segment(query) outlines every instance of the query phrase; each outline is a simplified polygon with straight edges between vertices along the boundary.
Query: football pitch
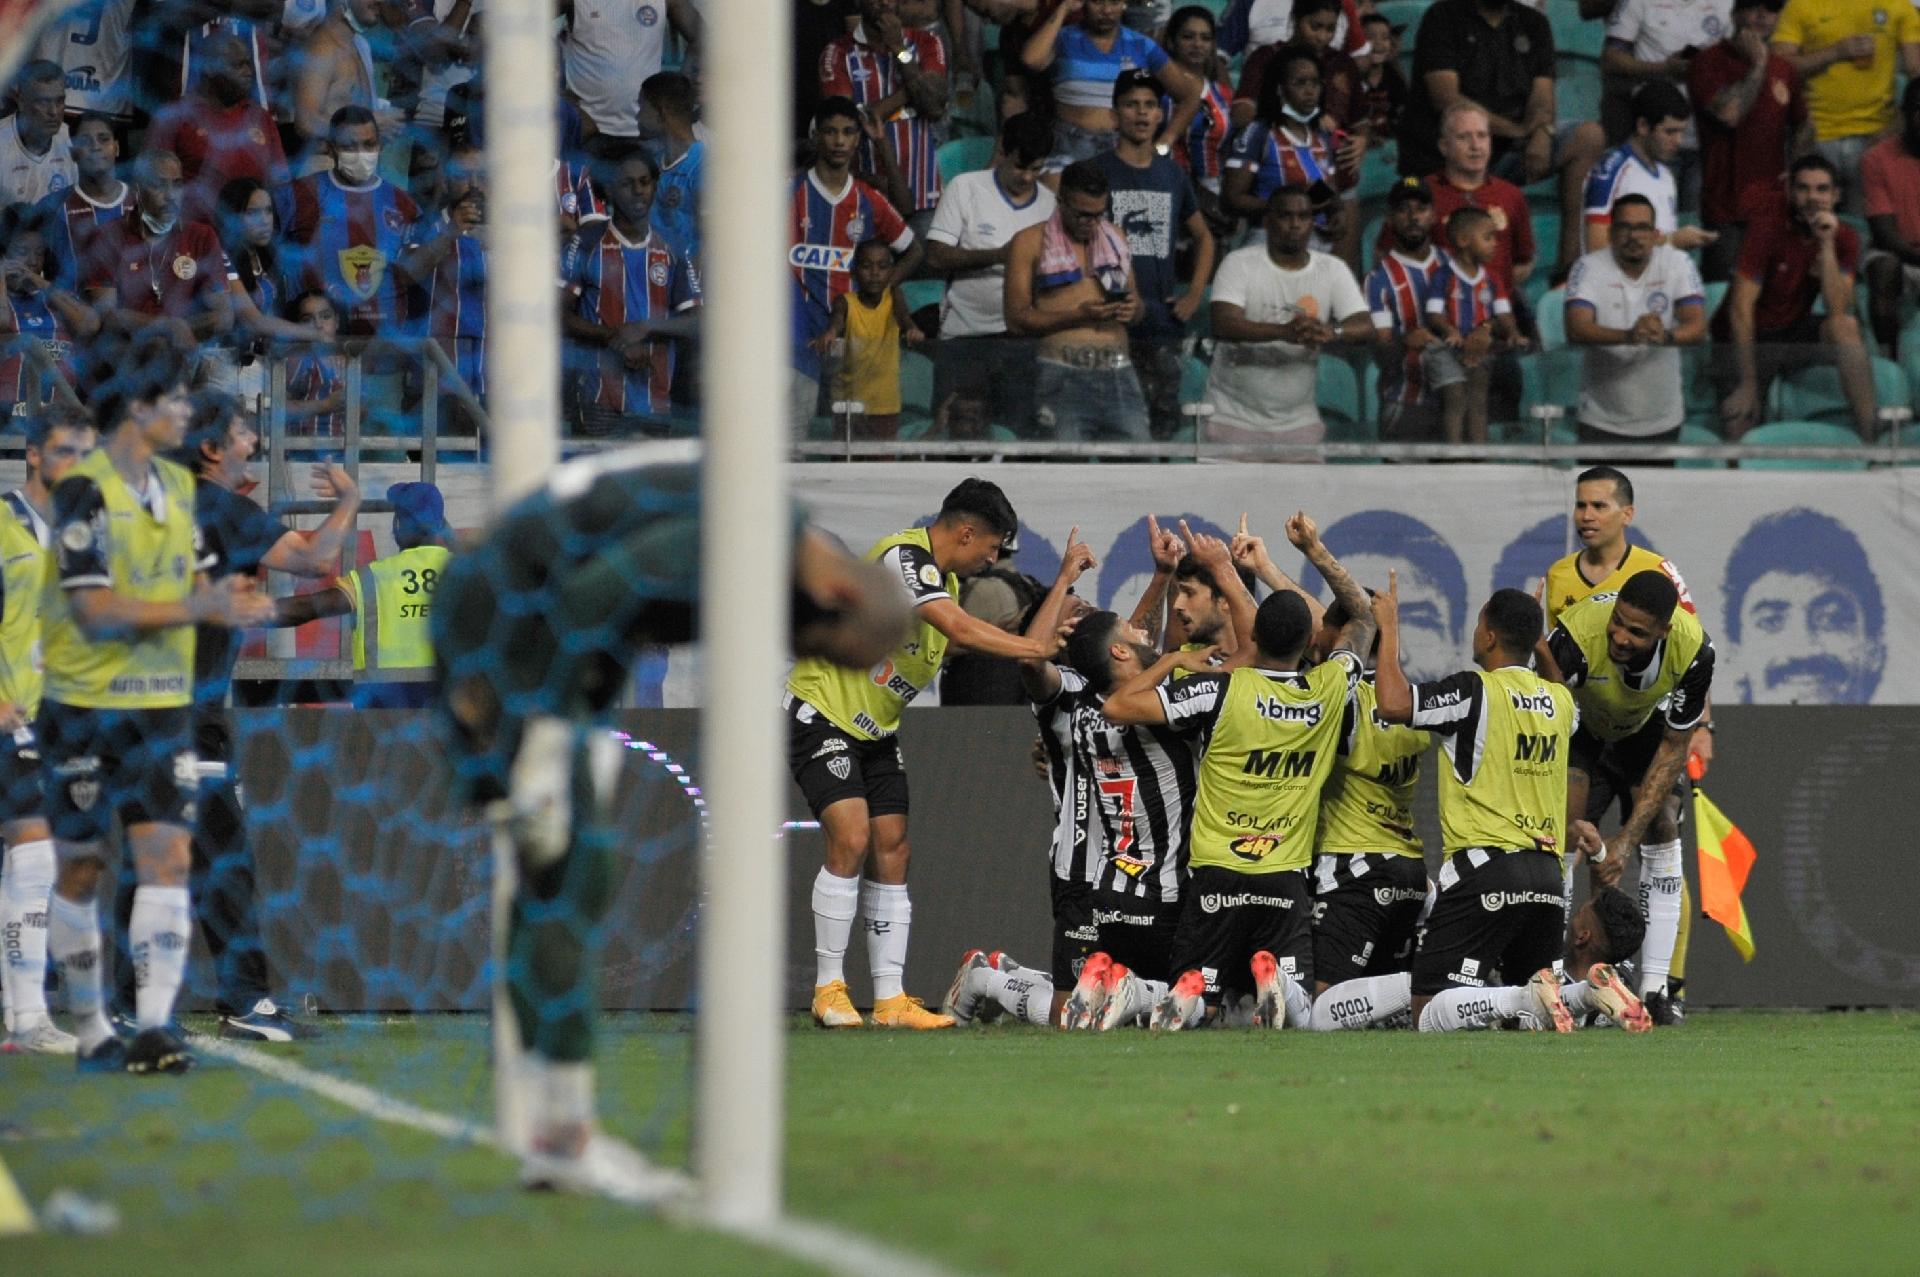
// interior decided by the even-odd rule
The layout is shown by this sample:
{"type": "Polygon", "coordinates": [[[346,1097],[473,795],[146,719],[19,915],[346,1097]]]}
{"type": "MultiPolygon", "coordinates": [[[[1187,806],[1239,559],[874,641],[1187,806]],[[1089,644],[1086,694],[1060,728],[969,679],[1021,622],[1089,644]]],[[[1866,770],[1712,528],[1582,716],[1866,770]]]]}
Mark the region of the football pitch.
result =
{"type": "MultiPolygon", "coordinates": [[[[1072,1035],[998,1026],[939,1034],[821,1033],[797,1024],[788,1041],[788,1207],[793,1216],[838,1226],[957,1272],[1402,1273],[1911,1273],[1920,1232],[1920,1013],[1714,1013],[1640,1039],[1601,1029],[1573,1035],[1250,1032],[1072,1035]]],[[[609,1202],[525,1195],[512,1188],[512,1164],[459,1129],[432,1133],[381,1120],[219,1059],[180,1079],[75,1078],[70,1061],[0,1057],[0,1156],[36,1207],[59,1186],[114,1203],[124,1222],[112,1237],[38,1235],[0,1239],[4,1270],[25,1273],[268,1271],[273,1273],[806,1272],[809,1266],[729,1238],[666,1222],[609,1202]]],[[[482,1128],[490,1103],[481,1017],[334,1020],[323,1038],[278,1057],[482,1128]]],[[[685,1164],[691,1035],[684,1020],[623,1015],[609,1021],[600,1083],[609,1126],[670,1164],[685,1164]]]]}

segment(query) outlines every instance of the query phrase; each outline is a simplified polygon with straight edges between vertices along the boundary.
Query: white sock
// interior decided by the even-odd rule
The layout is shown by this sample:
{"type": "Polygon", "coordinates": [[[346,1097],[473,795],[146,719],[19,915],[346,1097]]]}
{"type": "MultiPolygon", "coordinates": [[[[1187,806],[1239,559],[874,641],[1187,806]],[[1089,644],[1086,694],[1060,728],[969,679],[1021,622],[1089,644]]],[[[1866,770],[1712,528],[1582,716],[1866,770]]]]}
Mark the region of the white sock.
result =
{"type": "Polygon", "coordinates": [[[1577,1019],[1600,1009],[1591,999],[1591,985],[1584,980],[1564,985],[1560,990],[1562,999],[1571,1015],[1577,1019]]]}
{"type": "Polygon", "coordinates": [[[1310,1027],[1319,1032],[1341,1029],[1364,1029],[1386,1024],[1409,1013],[1412,998],[1410,972],[1348,980],[1330,987],[1312,1003],[1310,1027]]]}
{"type": "Polygon", "coordinates": [[[812,901],[816,941],[816,987],[844,980],[844,959],[858,907],[860,881],[858,877],[844,878],[832,875],[823,866],[813,884],[812,901]]]}
{"type": "Polygon", "coordinates": [[[1428,1003],[1420,1018],[1419,1029],[1423,1032],[1444,1032],[1468,1029],[1484,1029],[1499,1021],[1514,1018],[1533,1008],[1533,997],[1524,986],[1481,989],[1449,989],[1438,994],[1428,1003]]]}
{"type": "Polygon", "coordinates": [[[1285,1004],[1285,1023],[1288,1028],[1302,1029],[1311,1027],[1313,1014],[1313,998],[1298,980],[1287,979],[1282,981],[1285,1004]]]}
{"type": "Polygon", "coordinates": [[[549,1125],[591,1125],[594,1119],[595,1107],[595,1087],[593,1067],[590,1063],[543,1061],[540,1072],[543,1116],[549,1125]]]}
{"type": "Polygon", "coordinates": [[[1050,974],[1029,968],[1018,968],[1010,972],[988,968],[982,974],[990,996],[1008,1013],[1030,1024],[1046,1027],[1051,1022],[1051,1007],[1055,990],[1050,974]]]}
{"type": "Polygon", "coordinates": [[[1166,982],[1154,980],[1149,980],[1142,978],[1142,983],[1146,990],[1147,1000],[1150,1008],[1155,1007],[1166,997],[1170,989],[1170,985],[1166,982]]]}
{"type": "Polygon", "coordinates": [[[1639,965],[1640,996],[1665,991],[1679,932],[1682,890],[1682,844],[1676,840],[1666,844],[1641,846],[1640,851],[1642,862],[1639,892],[1641,910],[1647,925],[1639,965]]]}
{"type": "Polygon", "coordinates": [[[141,1030],[166,1027],[185,976],[191,936],[191,909],[188,888],[142,885],[136,888],[129,930],[129,944],[135,968],[137,1022],[141,1030]]]}
{"type": "Polygon", "coordinates": [[[101,988],[101,940],[95,903],[74,903],[55,893],[50,898],[48,940],[50,956],[59,965],[66,988],[73,1027],[83,1049],[90,1050],[114,1034],[104,1015],[101,988]]]}
{"type": "Polygon", "coordinates": [[[867,881],[862,886],[860,905],[866,925],[868,951],[875,1002],[901,995],[911,920],[911,905],[906,884],[883,884],[867,881]]]}
{"type": "Polygon", "coordinates": [[[55,875],[55,854],[52,842],[42,840],[8,847],[0,874],[0,967],[9,1025],[14,1030],[31,1029],[46,1019],[45,983],[47,967],[48,911],[55,875]]]}

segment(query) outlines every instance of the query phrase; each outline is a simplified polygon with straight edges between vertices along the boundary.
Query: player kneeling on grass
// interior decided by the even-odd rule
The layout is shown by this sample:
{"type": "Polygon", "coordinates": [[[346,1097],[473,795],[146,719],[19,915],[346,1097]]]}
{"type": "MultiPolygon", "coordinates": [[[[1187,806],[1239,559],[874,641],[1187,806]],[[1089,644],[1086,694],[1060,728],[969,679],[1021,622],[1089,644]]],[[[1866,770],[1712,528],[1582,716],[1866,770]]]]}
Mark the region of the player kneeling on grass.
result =
{"type": "MultiPolygon", "coordinates": [[[[1603,887],[1573,915],[1567,933],[1560,997],[1574,1024],[1595,1024],[1601,1019],[1630,1032],[1646,1032],[1654,1026],[1650,1015],[1616,964],[1624,963],[1640,949],[1647,927],[1632,899],[1617,888],[1603,887]]],[[[1337,983],[1314,1000],[1312,1028],[1323,1030],[1411,1027],[1411,973],[1403,972],[1337,983]]],[[[1545,1028],[1533,990],[1525,985],[1487,988],[1487,1001],[1498,1005],[1475,1022],[1458,1027],[1484,1027],[1493,1022],[1529,1023],[1528,1027],[1545,1028]]]]}
{"type": "MultiPolygon", "coordinates": [[[[610,803],[622,751],[597,719],[616,704],[643,645],[688,641],[694,634],[700,570],[699,469],[691,464],[646,464],[648,454],[577,461],[555,470],[544,488],[506,511],[484,542],[451,560],[432,604],[433,636],[456,791],[486,812],[518,871],[507,937],[505,974],[518,1046],[529,1055],[517,1068],[532,1126],[522,1180],[533,1187],[615,1189],[629,1154],[595,1132],[592,1053],[597,1004],[594,981],[614,884],[617,831],[609,827],[610,803]]],[[[795,651],[860,669],[872,665],[900,642],[909,619],[905,595],[882,569],[853,560],[818,533],[796,523],[792,629],[795,651]]]]}
{"type": "Polygon", "coordinates": [[[1410,985],[1412,1019],[1422,1032],[1484,1027],[1506,1020],[1568,1033],[1573,1028],[1554,967],[1561,949],[1564,912],[1561,863],[1566,822],[1568,745],[1579,718],[1569,691],[1537,675],[1528,665],[1544,624],[1539,602],[1519,590],[1498,590],[1481,610],[1471,643],[1477,669],[1410,686],[1399,664],[1397,581],[1371,601],[1380,629],[1376,676],[1377,709],[1382,720],[1432,732],[1441,743],[1439,805],[1444,857],[1434,904],[1416,951],[1410,985]],[[1525,986],[1490,988],[1495,972],[1533,973],[1525,986]]]}
{"type": "Polygon", "coordinates": [[[190,418],[183,367],[165,334],[137,338],[125,350],[94,352],[107,377],[90,398],[95,417],[106,424],[103,446],[75,465],[54,491],[53,532],[57,564],[42,593],[45,696],[36,726],[46,808],[60,862],[49,918],[49,949],[67,981],[83,1071],[182,1072],[192,1059],[169,1024],[187,964],[191,925],[188,883],[197,773],[191,726],[195,624],[242,628],[270,622],[274,604],[238,575],[210,587],[206,573],[220,562],[221,548],[195,524],[195,480],[188,471],[159,455],[180,445],[190,418]],[[103,1013],[101,948],[96,899],[110,825],[117,814],[124,823],[137,877],[130,924],[138,1032],[129,1045],[113,1032],[103,1013]]]}
{"type": "MultiPolygon", "coordinates": [[[[1063,775],[1053,883],[1055,938],[1052,975],[1022,967],[1002,953],[968,952],[942,1007],[960,1023],[976,1019],[983,1006],[1002,1009],[1029,1023],[1074,1029],[1122,1027],[1144,1017],[1168,989],[1172,943],[1187,866],[1187,842],[1194,785],[1192,752],[1186,741],[1164,725],[1116,726],[1101,710],[1114,685],[1137,676],[1159,658],[1142,629],[1110,611],[1082,614],[1067,644],[1068,670],[1038,658],[1020,662],[1023,682],[1063,775]],[[1058,855],[1062,845],[1098,848],[1092,891],[1076,891],[1082,880],[1058,855]],[[1089,954],[1084,937],[1089,926],[1097,937],[1089,954]],[[1073,798],[1085,777],[1084,808],[1073,798]]],[[[1055,632],[1070,601],[1067,590],[1095,561],[1075,530],[1069,540],[1059,576],[1031,622],[1027,635],[1036,639],[1055,632]]]]}
{"type": "MultiPolygon", "coordinates": [[[[1326,662],[1309,670],[1300,667],[1313,633],[1313,617],[1297,593],[1277,593],[1262,602],[1249,623],[1236,617],[1235,632],[1248,636],[1222,669],[1208,669],[1207,653],[1183,651],[1166,656],[1107,698],[1106,715],[1117,723],[1159,723],[1197,741],[1200,751],[1191,836],[1191,877],[1185,887],[1170,967],[1179,977],[1152,1015],[1153,1028],[1185,1029],[1216,1020],[1234,993],[1251,992],[1255,1026],[1306,1025],[1311,999],[1301,983],[1312,979],[1311,891],[1306,877],[1314,847],[1321,790],[1332,771],[1341,726],[1374,624],[1364,592],[1325,547],[1312,520],[1298,513],[1287,524],[1289,538],[1319,570],[1352,618],[1326,662]],[[1175,667],[1203,672],[1166,684],[1175,667]]],[[[1214,564],[1217,586],[1233,600],[1249,603],[1222,542],[1205,536],[1193,539],[1195,554],[1214,564]]]]}

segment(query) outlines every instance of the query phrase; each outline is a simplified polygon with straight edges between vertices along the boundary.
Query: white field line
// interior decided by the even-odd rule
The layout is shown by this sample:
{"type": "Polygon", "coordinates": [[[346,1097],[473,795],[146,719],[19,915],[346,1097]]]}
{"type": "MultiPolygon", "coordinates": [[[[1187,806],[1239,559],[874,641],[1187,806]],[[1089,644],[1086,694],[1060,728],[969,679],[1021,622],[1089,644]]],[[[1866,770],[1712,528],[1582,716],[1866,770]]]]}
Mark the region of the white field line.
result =
{"type": "MultiPolygon", "coordinates": [[[[953,1271],[923,1258],[901,1252],[837,1226],[785,1216],[768,1225],[740,1224],[703,1215],[697,1204],[692,1181],[682,1173],[644,1163],[637,1167],[633,1183],[610,1195],[610,1199],[659,1207],[678,1223],[720,1231],[848,1277],[953,1277],[953,1271]]],[[[443,1139],[503,1151],[491,1127],[403,1101],[366,1085],[313,1069],[261,1049],[194,1033],[193,1049],[312,1093],[379,1121],[421,1131],[443,1139]]]]}

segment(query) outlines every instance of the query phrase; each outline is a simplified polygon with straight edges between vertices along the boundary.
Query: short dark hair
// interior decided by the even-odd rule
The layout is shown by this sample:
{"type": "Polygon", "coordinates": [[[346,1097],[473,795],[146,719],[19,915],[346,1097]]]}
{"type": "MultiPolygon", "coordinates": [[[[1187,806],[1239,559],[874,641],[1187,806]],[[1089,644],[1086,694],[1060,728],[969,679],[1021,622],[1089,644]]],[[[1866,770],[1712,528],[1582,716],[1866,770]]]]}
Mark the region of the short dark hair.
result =
{"type": "Polygon", "coordinates": [[[59,63],[45,59],[36,59],[27,62],[21,67],[14,77],[12,88],[16,91],[29,84],[41,83],[58,78],[65,84],[65,70],[59,63]]]}
{"type": "Polygon", "coordinates": [[[1189,4],[1175,10],[1170,16],[1165,27],[1165,34],[1162,44],[1171,52],[1171,43],[1187,23],[1196,20],[1204,21],[1210,33],[1217,35],[1218,21],[1214,12],[1208,7],[1197,4],[1189,4]]]}
{"type": "Polygon", "coordinates": [[[1884,602],[1879,584],[1863,547],[1853,532],[1831,516],[1806,507],[1797,507],[1765,516],[1754,523],[1738,541],[1729,556],[1722,583],[1724,625],[1732,641],[1740,642],[1742,631],[1741,611],[1747,592],[1757,579],[1771,572],[1814,576],[1845,588],[1858,600],[1866,633],[1878,639],[1884,626],[1884,602]]]}
{"type": "Polygon", "coordinates": [[[184,168],[177,154],[172,151],[163,149],[146,149],[134,158],[127,175],[133,185],[137,186],[159,180],[159,166],[168,160],[184,168]]]}
{"type": "Polygon", "coordinates": [[[1090,160],[1081,160],[1068,165],[1062,172],[1060,182],[1060,195],[1073,193],[1106,198],[1110,193],[1110,184],[1104,171],[1090,160]]]}
{"type": "Polygon", "coordinates": [[[336,319],[340,317],[342,308],[324,288],[310,287],[297,293],[287,302],[284,317],[293,322],[302,322],[301,309],[308,300],[317,299],[323,301],[333,309],[336,319]]]}
{"type": "Polygon", "coordinates": [[[48,233],[50,217],[44,207],[35,203],[14,203],[0,210],[0,252],[10,247],[18,236],[31,233],[40,233],[43,237],[48,233]]]}
{"type": "Polygon", "coordinates": [[[653,153],[645,148],[636,145],[618,148],[611,153],[592,159],[590,166],[590,174],[595,187],[602,193],[609,191],[618,172],[627,162],[639,162],[645,164],[657,182],[660,172],[658,160],[653,153]]]}
{"type": "Polygon", "coordinates": [[[345,128],[367,125],[378,127],[378,120],[370,109],[357,103],[348,103],[335,110],[329,119],[328,126],[328,138],[331,139],[336,133],[345,128]]]}
{"type": "Polygon", "coordinates": [[[1457,244],[1460,237],[1474,230],[1482,223],[1493,225],[1492,216],[1483,209],[1469,205],[1457,209],[1448,217],[1446,230],[1449,239],[1457,244]]]}
{"type": "Polygon", "coordinates": [[[218,390],[204,388],[193,393],[190,400],[191,412],[188,426],[180,445],[168,453],[169,458],[196,474],[208,462],[203,448],[208,444],[220,449],[225,447],[229,427],[234,418],[245,415],[239,400],[232,395],[218,390]]]}
{"type": "Polygon", "coordinates": [[[1802,156],[1793,162],[1788,168],[1788,183],[1790,187],[1795,176],[1804,171],[1817,169],[1826,173],[1836,186],[1841,184],[1842,178],[1839,170],[1835,164],[1825,156],[1816,152],[1802,156]]]}
{"type": "Polygon", "coordinates": [[[119,137],[114,118],[101,110],[95,109],[87,109],[79,113],[75,118],[71,127],[74,132],[90,121],[96,121],[106,125],[113,134],[117,144],[119,137]]]}
{"type": "Polygon", "coordinates": [[[87,397],[88,407],[104,435],[113,431],[129,419],[134,403],[153,403],[187,383],[187,371],[184,357],[167,332],[147,328],[129,336],[94,342],[90,354],[91,387],[87,397]]]}
{"type": "MultiPolygon", "coordinates": [[[[1177,564],[1174,573],[1175,581],[1196,580],[1208,586],[1218,598],[1220,593],[1214,581],[1211,569],[1202,563],[1193,554],[1186,554],[1177,564]]],[[[1236,565],[1236,572],[1250,596],[1253,592],[1258,579],[1251,569],[1236,565]]]]}
{"type": "MultiPolygon", "coordinates": [[[[1322,617],[1322,626],[1332,626],[1336,631],[1343,630],[1353,619],[1344,602],[1336,596],[1326,608],[1322,617]]],[[[1380,633],[1376,627],[1367,655],[1370,657],[1378,653],[1380,633]]],[[[1369,587],[1362,587],[1369,599],[1375,596],[1376,591],[1369,587]]]]}
{"type": "Polygon", "coordinates": [[[815,108],[810,123],[812,129],[817,129],[827,121],[833,119],[847,119],[859,125],[861,121],[860,109],[851,98],[843,95],[833,95],[821,99],[815,108]]]}
{"type": "Polygon", "coordinates": [[[886,241],[876,236],[872,236],[861,241],[855,246],[853,259],[857,260],[860,254],[875,250],[884,251],[887,255],[890,263],[893,259],[892,247],[886,241]]]}
{"type": "Polygon", "coordinates": [[[1648,82],[1635,92],[1632,99],[1632,114],[1636,128],[1641,122],[1655,127],[1669,119],[1690,119],[1692,113],[1689,101],[1683,92],[1674,84],[1664,79],[1657,79],[1648,82]]]}
{"type": "Polygon", "coordinates": [[[1619,887],[1607,887],[1596,892],[1590,901],[1596,917],[1605,933],[1604,960],[1611,964],[1628,960],[1642,947],[1646,930],[1646,924],[1636,903],[1619,887]]]}
{"type": "Polygon", "coordinates": [[[1516,654],[1531,653],[1543,633],[1543,614],[1540,604],[1529,594],[1519,589],[1506,588],[1495,591],[1489,599],[1483,612],[1489,628],[1504,651],[1516,654]]]}
{"type": "Polygon", "coordinates": [[[84,408],[68,403],[55,401],[47,404],[40,413],[26,419],[23,434],[24,446],[37,449],[43,448],[55,429],[95,429],[95,424],[84,408]]]}
{"type": "Polygon", "coordinates": [[[697,95],[691,80],[680,72],[662,71],[645,78],[640,87],[640,96],[662,112],[680,118],[691,118],[697,113],[697,95]]]}
{"type": "Polygon", "coordinates": [[[1291,591],[1281,591],[1271,595],[1259,605],[1254,622],[1254,638],[1259,651],[1270,657],[1284,659],[1296,657],[1305,647],[1312,634],[1311,614],[1302,598],[1291,591]]]}
{"type": "Polygon", "coordinates": [[[1021,112],[1007,118],[1002,124],[999,137],[1001,153],[1025,167],[1037,165],[1052,152],[1052,127],[1044,117],[1035,112],[1021,112]]]}
{"type": "Polygon", "coordinates": [[[1645,208],[1651,216],[1657,217],[1652,201],[1644,195],[1636,192],[1631,192],[1616,199],[1610,208],[1610,215],[1616,219],[1623,209],[1635,207],[1645,208]]]}
{"type": "Polygon", "coordinates": [[[1281,185],[1268,196],[1264,213],[1270,215],[1277,213],[1281,199],[1297,197],[1306,200],[1311,209],[1314,202],[1313,192],[1308,186],[1297,182],[1281,185]]]}
{"type": "Polygon", "coordinates": [[[1111,688],[1113,681],[1112,661],[1109,650],[1115,630],[1123,622],[1118,613],[1102,610],[1084,615],[1068,637],[1065,648],[1067,663],[1085,678],[1094,692],[1104,694],[1111,688]]]}
{"type": "Polygon", "coordinates": [[[1634,491],[1632,483],[1626,474],[1614,467],[1607,465],[1599,465],[1584,470],[1576,477],[1576,486],[1590,482],[1610,481],[1614,484],[1616,497],[1623,506],[1630,506],[1634,504],[1634,491]]]}
{"type": "Polygon", "coordinates": [[[981,524],[1005,538],[1018,530],[1018,518],[1008,499],[998,485],[989,480],[970,477],[957,484],[944,498],[938,517],[941,522],[948,523],[970,520],[981,524]]]}
{"type": "Polygon", "coordinates": [[[1337,14],[1342,11],[1340,0],[1295,0],[1292,9],[1292,17],[1296,27],[1301,18],[1323,12],[1333,12],[1337,14]]]}
{"type": "Polygon", "coordinates": [[[1679,604],[1678,589],[1666,573],[1656,569],[1648,569],[1635,574],[1626,581],[1618,592],[1617,601],[1647,613],[1662,623],[1669,622],[1679,604]]]}

